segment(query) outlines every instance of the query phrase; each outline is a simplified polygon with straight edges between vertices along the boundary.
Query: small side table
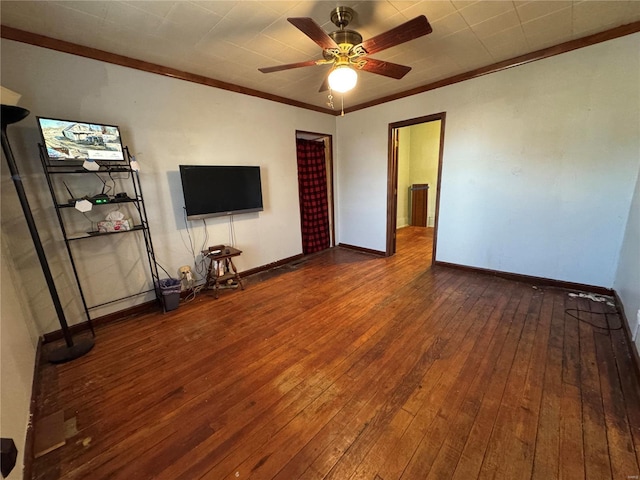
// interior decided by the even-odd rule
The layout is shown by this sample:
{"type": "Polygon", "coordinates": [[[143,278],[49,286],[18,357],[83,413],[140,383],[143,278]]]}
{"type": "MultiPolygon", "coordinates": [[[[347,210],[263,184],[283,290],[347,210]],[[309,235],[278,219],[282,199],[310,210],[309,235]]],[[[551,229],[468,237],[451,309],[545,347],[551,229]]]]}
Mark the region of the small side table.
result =
{"type": "Polygon", "coordinates": [[[205,285],[205,289],[214,288],[216,300],[219,296],[219,288],[220,284],[230,279],[235,279],[243,291],[244,286],[235,266],[233,262],[232,258],[241,255],[242,251],[233,247],[221,245],[217,245],[202,251],[202,255],[210,259],[205,285]]]}

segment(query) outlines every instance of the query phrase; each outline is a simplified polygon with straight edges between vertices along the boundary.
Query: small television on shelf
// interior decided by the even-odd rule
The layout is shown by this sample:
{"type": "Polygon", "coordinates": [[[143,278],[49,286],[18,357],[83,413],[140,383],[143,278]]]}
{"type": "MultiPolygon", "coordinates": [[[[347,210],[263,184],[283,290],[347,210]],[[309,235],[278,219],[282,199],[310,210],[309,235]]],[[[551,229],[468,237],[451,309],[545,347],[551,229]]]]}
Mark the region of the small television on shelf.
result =
{"type": "Polygon", "coordinates": [[[49,118],[37,117],[39,128],[48,160],[86,160],[116,162],[125,160],[119,128],[117,126],[49,118]]]}
{"type": "Polygon", "coordinates": [[[260,166],[219,166],[197,165],[179,165],[183,190],[187,219],[194,220],[210,217],[222,216],[263,211],[263,205],[260,170],[260,166]]]}

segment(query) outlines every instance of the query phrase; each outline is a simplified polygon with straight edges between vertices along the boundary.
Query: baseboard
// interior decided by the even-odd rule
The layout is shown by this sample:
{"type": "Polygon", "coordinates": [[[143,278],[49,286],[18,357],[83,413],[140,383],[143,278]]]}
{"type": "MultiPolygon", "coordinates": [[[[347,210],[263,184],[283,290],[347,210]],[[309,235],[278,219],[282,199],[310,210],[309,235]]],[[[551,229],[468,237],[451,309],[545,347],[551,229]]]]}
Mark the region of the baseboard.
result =
{"type": "Polygon", "coordinates": [[[382,257],[386,256],[386,253],[384,252],[357,246],[346,244],[340,243],[339,242],[338,247],[344,248],[357,251],[368,254],[378,256],[382,256],[382,257]]]}
{"type": "Polygon", "coordinates": [[[303,253],[293,256],[255,268],[240,272],[240,277],[245,277],[266,271],[279,267],[298,260],[304,257],[303,253]]]}
{"type": "Polygon", "coordinates": [[[602,287],[563,281],[539,277],[487,269],[439,261],[434,262],[435,266],[440,266],[458,269],[467,271],[492,275],[507,279],[521,282],[534,284],[540,286],[548,286],[565,289],[593,293],[610,296],[614,296],[614,290],[602,287]]]}
{"type": "MultiPolygon", "coordinates": [[[[152,312],[161,308],[157,300],[154,300],[147,302],[105,315],[92,320],[93,327],[120,320],[136,315],[152,312]]],[[[78,334],[90,330],[89,323],[85,321],[71,326],[69,328],[72,335],[78,334]]],[[[44,344],[62,339],[63,335],[61,330],[57,330],[55,331],[44,334],[44,344]]]]}
{"type": "Polygon", "coordinates": [[[34,425],[37,406],[37,401],[40,391],[40,383],[38,380],[38,375],[42,354],[43,337],[39,337],[35,355],[31,395],[29,409],[29,419],[26,432],[23,456],[23,479],[31,479],[33,475],[34,445],[34,425]]]}
{"type": "Polygon", "coordinates": [[[626,315],[622,301],[617,292],[614,289],[614,295],[616,307],[621,317],[624,332],[629,343],[633,359],[633,363],[635,368],[635,372],[638,379],[640,380],[640,356],[638,350],[634,341],[633,342],[632,333],[630,330],[630,324],[626,315]]]}

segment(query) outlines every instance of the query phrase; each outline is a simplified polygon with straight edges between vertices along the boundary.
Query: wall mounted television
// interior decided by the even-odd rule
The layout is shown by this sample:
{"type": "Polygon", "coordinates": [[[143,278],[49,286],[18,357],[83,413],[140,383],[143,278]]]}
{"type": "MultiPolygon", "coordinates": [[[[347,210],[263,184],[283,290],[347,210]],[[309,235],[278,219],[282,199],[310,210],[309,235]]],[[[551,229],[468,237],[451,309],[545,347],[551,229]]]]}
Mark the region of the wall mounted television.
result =
{"type": "Polygon", "coordinates": [[[117,126],[49,118],[37,117],[38,124],[45,149],[49,160],[88,160],[113,162],[124,161],[124,155],[119,128],[117,126]]]}
{"type": "Polygon", "coordinates": [[[218,166],[196,165],[179,165],[183,190],[187,219],[194,220],[211,217],[263,211],[263,205],[260,170],[260,166],[218,166]]]}

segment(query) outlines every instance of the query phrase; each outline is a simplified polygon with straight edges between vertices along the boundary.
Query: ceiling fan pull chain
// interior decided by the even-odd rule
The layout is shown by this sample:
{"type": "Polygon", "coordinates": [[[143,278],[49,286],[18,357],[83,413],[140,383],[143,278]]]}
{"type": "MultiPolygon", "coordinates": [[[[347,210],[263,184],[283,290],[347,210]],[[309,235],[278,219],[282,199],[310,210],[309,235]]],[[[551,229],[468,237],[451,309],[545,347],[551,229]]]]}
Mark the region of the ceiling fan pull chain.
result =
{"type": "Polygon", "coordinates": [[[342,102],[341,111],[341,116],[344,116],[344,93],[341,97],[341,104],[342,102]]]}
{"type": "Polygon", "coordinates": [[[334,109],[333,98],[332,91],[333,90],[329,89],[328,100],[327,105],[332,109],[334,109]]]}

